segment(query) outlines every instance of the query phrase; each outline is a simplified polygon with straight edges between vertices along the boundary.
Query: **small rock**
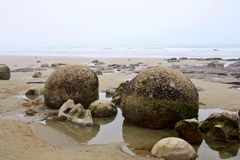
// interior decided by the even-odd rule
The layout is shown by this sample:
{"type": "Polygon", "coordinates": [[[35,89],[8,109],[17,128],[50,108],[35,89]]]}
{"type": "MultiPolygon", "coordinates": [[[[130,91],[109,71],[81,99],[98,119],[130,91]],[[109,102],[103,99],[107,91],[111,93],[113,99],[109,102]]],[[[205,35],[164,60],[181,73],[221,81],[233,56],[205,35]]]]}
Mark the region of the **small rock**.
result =
{"type": "Polygon", "coordinates": [[[9,80],[10,78],[10,76],[11,72],[9,67],[3,64],[0,64],[0,80],[9,80]]]}
{"type": "Polygon", "coordinates": [[[27,92],[26,90],[25,96],[29,98],[30,99],[35,99],[41,95],[41,91],[40,90],[33,87],[31,87],[27,92]]]}
{"type": "Polygon", "coordinates": [[[155,144],[151,151],[152,155],[156,157],[161,158],[168,160],[195,160],[197,156],[196,152],[192,146],[189,143],[182,139],[174,137],[169,137],[161,140],[155,144]]]}
{"type": "Polygon", "coordinates": [[[99,60],[94,60],[91,62],[95,64],[99,63],[99,60]]]}
{"type": "Polygon", "coordinates": [[[70,99],[66,101],[60,108],[58,113],[58,117],[66,117],[66,119],[70,121],[70,119],[71,121],[76,112],[80,112],[82,113],[84,109],[82,105],[80,103],[76,105],[75,104],[73,100],[70,99]]]}
{"type": "Polygon", "coordinates": [[[99,60],[94,60],[90,63],[92,63],[97,66],[105,64],[104,62],[100,62],[99,60]]]}
{"type": "Polygon", "coordinates": [[[167,59],[168,62],[179,62],[177,58],[174,57],[174,58],[167,59]]]}
{"type": "Polygon", "coordinates": [[[58,68],[59,66],[59,64],[55,63],[51,65],[51,68],[58,68]]]}
{"type": "Polygon", "coordinates": [[[222,63],[217,62],[219,61],[214,61],[209,63],[208,62],[207,67],[213,68],[217,68],[221,69],[224,68],[224,64],[222,63]]]}
{"type": "Polygon", "coordinates": [[[203,139],[202,138],[198,130],[198,121],[195,119],[185,119],[187,120],[182,120],[180,121],[176,124],[175,129],[177,132],[180,138],[184,139],[185,140],[190,143],[201,143],[203,139]]]}
{"type": "Polygon", "coordinates": [[[49,68],[49,65],[47,64],[41,64],[41,67],[44,68],[49,68]]]}
{"type": "Polygon", "coordinates": [[[112,69],[118,69],[122,66],[119,64],[109,64],[108,67],[112,69]]]}
{"type": "Polygon", "coordinates": [[[221,112],[223,113],[214,113],[210,115],[207,119],[201,122],[200,121],[199,128],[198,126],[200,132],[204,135],[214,140],[230,142],[234,142],[239,141],[238,132],[239,134],[238,117],[236,114],[230,114],[226,112],[221,112]]]}
{"type": "Polygon", "coordinates": [[[25,111],[25,112],[27,116],[33,116],[37,113],[39,113],[37,111],[32,109],[33,108],[30,108],[25,111]]]}
{"type": "Polygon", "coordinates": [[[188,58],[186,57],[183,57],[179,58],[179,60],[188,60],[188,58]]]}
{"type": "Polygon", "coordinates": [[[64,120],[70,121],[77,124],[90,126],[93,125],[92,117],[91,114],[90,110],[84,110],[83,106],[79,103],[75,105],[74,101],[70,99],[69,98],[60,108],[58,114],[58,120],[66,121],[64,120]]]}
{"type": "Polygon", "coordinates": [[[89,109],[90,110],[93,117],[108,117],[113,116],[117,113],[117,109],[113,103],[105,100],[98,100],[94,101],[94,102],[90,104],[89,109]]]}
{"type": "Polygon", "coordinates": [[[93,124],[92,116],[91,115],[91,111],[89,110],[84,110],[83,114],[80,114],[78,111],[73,117],[72,122],[78,124],[88,126],[92,126],[93,124]]]}
{"type": "Polygon", "coordinates": [[[222,58],[214,57],[212,58],[204,58],[200,60],[209,61],[215,61],[224,60],[222,58]]]}
{"type": "Polygon", "coordinates": [[[41,78],[42,73],[40,72],[33,72],[35,73],[31,76],[34,78],[41,78]]]}

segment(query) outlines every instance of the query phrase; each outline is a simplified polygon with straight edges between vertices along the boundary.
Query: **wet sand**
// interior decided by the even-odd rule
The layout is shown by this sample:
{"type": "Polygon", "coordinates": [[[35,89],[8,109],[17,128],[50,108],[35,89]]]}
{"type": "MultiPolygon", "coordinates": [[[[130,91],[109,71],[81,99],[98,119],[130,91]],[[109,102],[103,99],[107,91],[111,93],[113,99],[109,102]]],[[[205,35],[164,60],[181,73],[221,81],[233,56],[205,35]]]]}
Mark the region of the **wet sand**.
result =
{"type": "MultiPolygon", "coordinates": [[[[95,58],[65,57],[41,57],[19,56],[0,56],[0,64],[7,64],[13,72],[9,81],[4,81],[0,80],[0,146],[0,159],[8,160],[13,159],[74,159],[77,157],[81,157],[81,159],[93,159],[93,157],[99,157],[96,159],[144,159],[144,157],[128,155],[121,150],[122,143],[117,143],[101,145],[83,145],[75,144],[76,142],[66,138],[66,141],[72,141],[72,147],[64,146],[64,144],[54,144],[54,141],[58,141],[58,139],[53,140],[54,137],[44,141],[40,139],[41,135],[35,135],[34,132],[40,131],[34,129],[35,122],[41,121],[41,117],[36,118],[32,117],[25,117],[24,115],[26,108],[20,104],[24,101],[17,96],[20,95],[31,87],[41,88],[45,84],[37,83],[35,82],[44,82],[54,69],[52,68],[41,68],[40,65],[46,63],[50,65],[54,63],[75,64],[81,64],[92,65],[91,61],[95,58]],[[45,69],[41,71],[43,75],[41,79],[33,79],[32,77],[33,71],[20,72],[16,69],[33,68],[34,70],[45,69]],[[26,83],[31,82],[30,85],[26,83]],[[33,132],[30,127],[35,131],[33,132]]],[[[233,88],[231,84],[225,84],[213,81],[211,76],[199,79],[191,75],[186,75],[192,78],[193,83],[200,89],[199,95],[200,97],[201,108],[213,109],[218,108],[233,111],[239,110],[240,106],[240,90],[233,88]]],[[[108,64],[125,64],[127,65],[142,62],[144,65],[138,69],[142,69],[145,67],[161,65],[170,67],[192,65],[199,66],[208,64],[210,61],[187,61],[173,62],[169,63],[167,60],[159,59],[105,59],[97,58],[98,60],[108,64]]],[[[132,78],[137,74],[135,72],[138,68],[133,71],[107,72],[99,76],[99,90],[103,91],[109,88],[117,87],[119,83],[132,78]]],[[[60,134],[54,130],[43,127],[41,132],[43,137],[47,137],[49,132],[54,135],[55,134],[60,134]]],[[[231,77],[225,77],[226,81],[234,79],[231,77]]],[[[64,137],[62,134],[58,137],[64,137]]]]}

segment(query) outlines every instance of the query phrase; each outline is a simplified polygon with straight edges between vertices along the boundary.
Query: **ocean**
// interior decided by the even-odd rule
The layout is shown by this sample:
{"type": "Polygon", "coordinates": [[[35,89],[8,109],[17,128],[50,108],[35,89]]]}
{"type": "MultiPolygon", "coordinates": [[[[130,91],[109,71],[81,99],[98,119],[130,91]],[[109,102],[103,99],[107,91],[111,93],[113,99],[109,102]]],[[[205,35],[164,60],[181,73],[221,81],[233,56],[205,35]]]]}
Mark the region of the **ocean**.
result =
{"type": "Polygon", "coordinates": [[[171,58],[175,57],[178,58],[182,57],[195,58],[221,58],[225,59],[240,58],[240,48],[190,48],[162,47],[156,48],[151,48],[81,48],[59,49],[52,49],[18,50],[4,51],[0,51],[0,55],[20,55],[43,56],[69,56],[89,58],[94,58],[92,57],[99,58],[171,58]]]}

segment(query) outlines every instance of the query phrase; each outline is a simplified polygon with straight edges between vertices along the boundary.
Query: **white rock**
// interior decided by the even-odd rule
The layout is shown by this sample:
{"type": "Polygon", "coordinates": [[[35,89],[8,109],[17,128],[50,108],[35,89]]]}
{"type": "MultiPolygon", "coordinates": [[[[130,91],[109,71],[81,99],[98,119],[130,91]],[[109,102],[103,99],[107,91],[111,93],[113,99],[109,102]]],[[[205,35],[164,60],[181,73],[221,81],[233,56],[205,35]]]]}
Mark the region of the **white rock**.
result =
{"type": "Polygon", "coordinates": [[[157,142],[154,146],[151,151],[152,155],[156,157],[165,159],[170,160],[192,160],[196,159],[197,155],[195,150],[194,149],[189,143],[182,139],[174,137],[167,137],[169,138],[165,138],[157,142]]]}
{"type": "Polygon", "coordinates": [[[75,105],[74,101],[70,99],[62,105],[59,110],[58,115],[59,118],[62,119],[69,121],[72,121],[74,123],[84,125],[89,125],[87,126],[93,125],[92,117],[91,115],[91,111],[89,110],[84,110],[83,106],[80,103],[75,105]]]}
{"type": "Polygon", "coordinates": [[[71,119],[71,118],[69,114],[68,113],[75,108],[75,104],[73,100],[69,99],[70,100],[66,100],[68,101],[64,103],[60,108],[58,113],[58,117],[66,117],[68,121],[69,120],[71,119]]]}
{"type": "Polygon", "coordinates": [[[83,118],[80,118],[81,115],[80,112],[78,112],[73,116],[72,121],[74,123],[75,123],[88,126],[92,126],[93,124],[92,115],[91,117],[91,112],[90,110],[86,110],[85,109],[83,118]]]}

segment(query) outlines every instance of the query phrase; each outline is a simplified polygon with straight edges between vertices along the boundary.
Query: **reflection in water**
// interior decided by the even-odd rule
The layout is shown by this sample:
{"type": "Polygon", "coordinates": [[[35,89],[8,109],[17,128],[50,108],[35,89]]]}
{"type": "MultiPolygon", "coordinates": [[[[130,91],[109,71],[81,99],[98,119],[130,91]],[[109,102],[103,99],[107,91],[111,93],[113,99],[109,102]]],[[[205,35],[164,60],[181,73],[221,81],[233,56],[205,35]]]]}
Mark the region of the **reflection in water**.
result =
{"type": "Polygon", "coordinates": [[[134,153],[144,155],[149,155],[151,150],[151,149],[155,143],[159,141],[160,139],[168,137],[176,137],[177,135],[178,134],[174,131],[176,130],[164,129],[159,130],[157,129],[152,129],[139,127],[132,124],[126,121],[124,121],[122,130],[123,134],[123,138],[124,140],[128,145],[128,146],[134,153]]]}
{"type": "Polygon", "coordinates": [[[49,120],[45,123],[49,126],[50,126],[71,137],[79,143],[86,143],[96,136],[100,129],[100,125],[95,125],[95,124],[91,127],[85,126],[81,126],[73,124],[69,122],[62,122],[53,120],[49,120]]]}
{"type": "Polygon", "coordinates": [[[116,116],[118,119],[120,116],[117,117],[118,114],[115,115],[111,117],[103,117],[101,118],[97,117],[93,117],[93,123],[96,124],[101,125],[105,125],[112,122],[114,119],[115,121],[116,116]]]}
{"type": "Polygon", "coordinates": [[[240,143],[229,143],[217,141],[214,141],[210,139],[207,136],[206,138],[204,137],[206,144],[213,150],[218,151],[219,155],[220,158],[224,159],[234,157],[237,155],[240,145],[240,143]]]}
{"type": "MultiPolygon", "coordinates": [[[[93,118],[94,123],[94,127],[88,127],[80,126],[73,124],[65,122],[51,121],[47,121],[47,125],[48,125],[62,132],[71,137],[80,143],[91,144],[104,144],[116,142],[126,142],[129,149],[133,151],[134,153],[145,156],[150,154],[150,151],[154,144],[163,138],[168,137],[177,136],[176,130],[164,129],[159,130],[144,128],[132,125],[124,120],[122,113],[120,109],[118,109],[118,113],[116,116],[107,118],[93,118]]],[[[198,160],[219,159],[223,159],[230,158],[235,159],[237,154],[239,150],[240,144],[224,143],[223,142],[211,141],[205,138],[201,145],[193,145],[198,154],[198,160]]],[[[215,109],[199,109],[199,120],[201,121],[208,117],[211,113],[216,112],[222,112],[225,110],[215,109]]],[[[100,93],[101,99],[106,99],[104,94],[100,93]]]]}
{"type": "MultiPolygon", "coordinates": [[[[105,118],[100,121],[104,124],[106,125],[100,125],[100,130],[96,137],[94,137],[90,142],[89,140],[88,144],[104,144],[116,142],[123,142],[122,135],[122,127],[123,119],[122,114],[120,109],[118,109],[118,113],[115,119],[110,123],[106,124],[109,120],[109,118],[107,119],[105,118]],[[104,122],[103,120],[108,120],[108,121],[104,122]]],[[[95,117],[94,119],[94,124],[95,122],[95,117]]]]}

